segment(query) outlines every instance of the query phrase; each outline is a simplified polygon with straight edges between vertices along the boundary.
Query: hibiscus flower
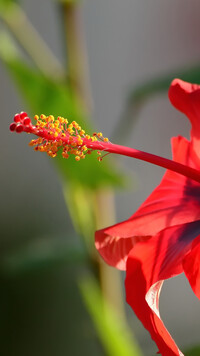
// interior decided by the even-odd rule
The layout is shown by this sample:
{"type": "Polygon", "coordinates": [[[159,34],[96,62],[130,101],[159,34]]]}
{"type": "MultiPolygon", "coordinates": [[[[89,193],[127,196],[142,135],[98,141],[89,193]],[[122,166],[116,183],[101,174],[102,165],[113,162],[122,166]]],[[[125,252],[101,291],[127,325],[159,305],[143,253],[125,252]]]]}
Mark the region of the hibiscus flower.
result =
{"type": "Polygon", "coordinates": [[[31,120],[25,112],[15,115],[10,127],[10,131],[19,133],[24,132],[36,135],[38,138],[31,141],[29,146],[34,146],[35,151],[45,152],[51,157],[56,157],[58,152],[62,152],[63,158],[67,159],[70,155],[74,155],[77,162],[83,159],[93,151],[97,151],[99,161],[102,160],[101,152],[120,154],[145,161],[158,165],[167,169],[162,181],[136,212],[128,220],[96,232],[95,237],[95,246],[105,261],[110,265],[127,272],[125,283],[127,301],[150,334],[157,345],[160,353],[164,356],[178,356],[183,355],[162,322],[159,312],[159,297],[163,281],[184,272],[196,296],[200,299],[200,211],[199,207],[200,195],[200,86],[188,83],[175,79],[172,83],[169,90],[169,98],[172,104],[189,118],[192,128],[190,141],[180,135],[172,139],[172,147],[173,159],[171,160],[134,149],[111,143],[108,139],[103,137],[101,132],[89,135],[74,121],[68,125],[68,120],[60,116],[56,119],[51,115],[34,116],[36,123],[32,124],[31,120]]]}
{"type": "MultiPolygon", "coordinates": [[[[192,179],[168,169],[161,182],[141,206],[128,220],[96,232],[95,239],[96,248],[107,263],[112,266],[126,271],[125,289],[127,302],[149,332],[156,343],[161,354],[165,356],[183,355],[162,322],[159,312],[159,297],[163,281],[184,272],[196,296],[200,299],[200,211],[199,207],[200,195],[200,183],[192,179]]],[[[175,79],[172,83],[169,90],[169,99],[174,106],[188,117],[192,125],[190,141],[181,136],[172,138],[172,145],[173,161],[179,163],[196,170],[200,170],[200,86],[188,83],[175,79]]]]}

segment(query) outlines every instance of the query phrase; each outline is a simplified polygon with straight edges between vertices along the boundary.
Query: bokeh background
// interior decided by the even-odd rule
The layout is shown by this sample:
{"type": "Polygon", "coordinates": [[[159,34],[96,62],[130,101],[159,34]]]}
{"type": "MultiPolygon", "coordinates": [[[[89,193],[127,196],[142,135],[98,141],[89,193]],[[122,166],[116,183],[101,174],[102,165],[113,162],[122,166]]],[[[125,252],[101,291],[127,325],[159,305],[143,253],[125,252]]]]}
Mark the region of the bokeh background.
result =
{"type": "MultiPolygon", "coordinates": [[[[59,176],[52,162],[44,155],[37,154],[27,146],[30,137],[11,135],[8,128],[14,114],[28,108],[19,92],[2,60],[0,66],[1,150],[1,235],[1,283],[0,304],[1,354],[6,356],[27,355],[50,356],[77,355],[105,355],[106,351],[99,340],[98,333],[86,309],[73,277],[85,266],[61,262],[54,255],[55,250],[60,256],[67,243],[71,247],[80,243],[66,208],[59,176]],[[52,264],[42,262],[45,254],[53,260],[52,264]],[[34,255],[32,265],[25,263],[34,255]]],[[[200,56],[200,45],[199,38],[200,26],[199,17],[200,5],[198,0],[169,0],[165,1],[153,0],[83,0],[81,7],[81,13],[87,48],[91,89],[93,102],[92,115],[96,127],[110,138],[120,119],[124,119],[123,131],[126,136],[126,145],[168,157],[170,157],[170,137],[180,134],[188,137],[189,125],[186,118],[172,108],[168,100],[166,90],[149,97],[135,116],[134,106],[127,112],[127,101],[134,89],[152,79],[170,75],[177,76],[183,70],[198,65],[200,56]]],[[[180,348],[186,348],[199,343],[200,315],[200,306],[184,277],[179,277],[164,283],[160,304],[161,315],[180,348]]],[[[115,196],[116,214],[116,222],[127,218],[132,214],[158,183],[163,173],[162,169],[143,163],[124,158],[116,163],[128,178],[126,189],[118,189],[115,196]]],[[[64,66],[66,53],[63,47],[63,24],[62,9],[58,2],[49,0],[27,0],[20,3],[31,22],[64,66]]],[[[154,355],[156,350],[148,335],[127,305],[126,308],[128,322],[144,355],[154,355]]],[[[7,28],[2,20],[0,26],[1,31],[7,28]]],[[[124,276],[121,272],[122,284],[124,276]]]]}

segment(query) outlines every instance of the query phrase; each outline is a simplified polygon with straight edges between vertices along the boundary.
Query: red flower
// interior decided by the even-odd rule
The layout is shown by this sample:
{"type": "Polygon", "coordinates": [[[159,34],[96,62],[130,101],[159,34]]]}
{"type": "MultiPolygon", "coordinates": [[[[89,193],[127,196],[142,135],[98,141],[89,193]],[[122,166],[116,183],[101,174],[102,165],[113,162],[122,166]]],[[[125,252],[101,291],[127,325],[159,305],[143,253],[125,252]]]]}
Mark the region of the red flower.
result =
{"type": "MultiPolygon", "coordinates": [[[[179,174],[172,170],[167,170],[161,182],[158,186],[135,213],[128,220],[96,232],[96,248],[107,263],[117,268],[126,270],[126,277],[125,284],[127,301],[150,334],[157,345],[160,353],[165,356],[183,355],[162,322],[159,313],[159,296],[163,281],[184,272],[196,296],[200,299],[200,197],[200,183],[197,179],[179,174]]],[[[184,82],[177,79],[172,82],[169,91],[169,98],[172,104],[189,118],[192,126],[190,141],[180,136],[172,139],[173,161],[179,163],[196,170],[200,170],[200,86],[184,82]]]]}
{"type": "Polygon", "coordinates": [[[194,85],[178,80],[174,80],[169,91],[169,97],[173,105],[188,116],[192,124],[191,137],[190,141],[180,136],[172,139],[173,161],[131,148],[118,145],[112,143],[100,133],[94,133],[92,137],[86,133],[74,120],[70,125],[67,119],[60,116],[56,119],[51,115],[35,116],[35,125],[24,111],[15,115],[10,127],[10,131],[20,133],[24,132],[36,135],[38,138],[31,141],[29,146],[34,146],[35,151],[45,152],[51,157],[57,157],[58,151],[62,153],[63,158],[67,158],[71,155],[75,155],[76,161],[80,161],[93,151],[97,151],[99,161],[102,161],[101,152],[113,153],[123,155],[142,160],[158,165],[167,169],[165,174],[160,184],[132,217],[123,222],[96,232],[96,247],[106,262],[115,267],[126,270],[126,290],[127,300],[156,343],[161,354],[165,356],[182,355],[160,318],[158,306],[160,292],[163,281],[184,271],[195,294],[200,298],[200,211],[199,207],[200,195],[200,86],[194,85]]]}

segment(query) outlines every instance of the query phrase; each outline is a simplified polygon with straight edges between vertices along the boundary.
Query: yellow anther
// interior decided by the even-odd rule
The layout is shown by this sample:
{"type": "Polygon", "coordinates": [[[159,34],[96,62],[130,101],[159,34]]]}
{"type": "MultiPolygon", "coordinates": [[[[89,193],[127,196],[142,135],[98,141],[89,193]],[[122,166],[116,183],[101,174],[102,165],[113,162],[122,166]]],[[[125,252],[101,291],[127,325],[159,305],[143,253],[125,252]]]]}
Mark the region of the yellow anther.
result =
{"type": "Polygon", "coordinates": [[[38,150],[41,152],[45,152],[43,151],[45,150],[43,145],[39,145],[41,146],[38,146],[38,150]]]}
{"type": "Polygon", "coordinates": [[[97,134],[97,138],[98,136],[99,138],[103,136],[104,135],[100,132],[98,132],[97,134]]]}
{"type": "Polygon", "coordinates": [[[53,122],[53,118],[52,120],[51,116],[48,116],[47,118],[46,116],[46,120],[48,123],[53,122]]]}
{"type": "Polygon", "coordinates": [[[73,136],[74,132],[73,129],[69,127],[67,130],[71,136],[72,134],[73,136]]]}
{"type": "Polygon", "coordinates": [[[79,132],[80,136],[82,136],[86,133],[84,132],[86,131],[82,130],[79,132]]]}
{"type": "Polygon", "coordinates": [[[69,156],[70,155],[65,152],[62,152],[62,157],[64,158],[68,158],[69,156]]]}
{"type": "Polygon", "coordinates": [[[76,147],[77,145],[77,143],[73,141],[71,144],[72,147],[76,147]]]}
{"type": "Polygon", "coordinates": [[[57,118],[60,123],[64,123],[65,119],[63,117],[59,116],[57,117],[59,118],[57,118]]]}
{"type": "Polygon", "coordinates": [[[54,116],[53,115],[49,115],[48,119],[52,121],[54,121],[54,116]]]}
{"type": "Polygon", "coordinates": [[[91,138],[90,135],[86,134],[85,137],[85,138],[89,140],[91,138]]]}
{"type": "Polygon", "coordinates": [[[87,151],[87,147],[84,145],[81,150],[83,151],[87,151]]]}
{"type": "Polygon", "coordinates": [[[62,132],[61,137],[66,137],[66,135],[67,134],[63,133],[62,132]]]}
{"type": "MultiPolygon", "coordinates": [[[[77,155],[77,150],[75,149],[71,149],[69,152],[72,154],[77,155]]],[[[78,153],[79,153],[79,152],[78,151],[78,153]]]]}
{"type": "Polygon", "coordinates": [[[35,120],[38,120],[39,118],[38,114],[37,116],[36,114],[34,117],[35,120]]]}
{"type": "Polygon", "coordinates": [[[74,126],[73,127],[77,129],[79,125],[78,125],[76,121],[72,121],[72,123],[70,123],[74,126]]]}
{"type": "Polygon", "coordinates": [[[58,137],[58,132],[55,132],[54,135],[54,137],[58,137]]]}
{"type": "Polygon", "coordinates": [[[29,142],[29,146],[33,146],[37,144],[37,140],[32,140],[29,142]]]}
{"type": "Polygon", "coordinates": [[[45,120],[47,118],[46,115],[42,114],[40,115],[40,119],[45,120]]]}
{"type": "Polygon", "coordinates": [[[36,125],[37,127],[41,125],[42,123],[43,122],[39,119],[38,118],[36,125]]]}
{"type": "Polygon", "coordinates": [[[62,140],[60,139],[61,140],[57,141],[58,146],[62,146],[62,140]]]}
{"type": "Polygon", "coordinates": [[[108,142],[110,140],[108,138],[104,138],[103,140],[104,142],[108,142]]]}
{"type": "Polygon", "coordinates": [[[79,152],[80,159],[81,158],[85,158],[85,154],[84,156],[83,152],[79,152]]]}
{"type": "Polygon", "coordinates": [[[75,160],[78,161],[80,161],[80,157],[79,156],[75,156],[75,160]]]}

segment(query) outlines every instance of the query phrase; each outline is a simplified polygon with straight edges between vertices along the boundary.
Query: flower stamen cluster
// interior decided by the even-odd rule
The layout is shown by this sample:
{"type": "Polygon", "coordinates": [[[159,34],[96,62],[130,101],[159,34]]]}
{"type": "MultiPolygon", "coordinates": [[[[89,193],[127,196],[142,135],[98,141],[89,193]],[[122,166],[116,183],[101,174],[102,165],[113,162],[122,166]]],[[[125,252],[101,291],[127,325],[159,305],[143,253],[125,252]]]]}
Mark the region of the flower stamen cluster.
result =
{"type": "MultiPolygon", "coordinates": [[[[85,132],[75,120],[68,124],[68,119],[58,116],[56,120],[53,115],[45,116],[47,115],[35,115],[34,119],[36,122],[34,126],[26,112],[22,112],[14,116],[14,120],[10,126],[10,130],[17,133],[26,132],[38,136],[38,138],[30,141],[29,145],[34,147],[34,151],[46,152],[51,157],[56,157],[59,150],[62,150],[62,157],[67,159],[70,154],[75,155],[75,160],[78,161],[85,158],[87,153],[89,154],[96,149],[96,144],[94,147],[94,143],[109,142],[108,138],[104,138],[101,132],[95,133],[91,136],[85,133],[85,132]]],[[[101,152],[98,151],[98,160],[101,161],[101,152]]],[[[97,145],[99,150],[101,150],[101,146],[97,145]]]]}

